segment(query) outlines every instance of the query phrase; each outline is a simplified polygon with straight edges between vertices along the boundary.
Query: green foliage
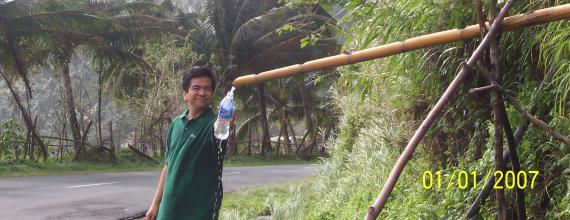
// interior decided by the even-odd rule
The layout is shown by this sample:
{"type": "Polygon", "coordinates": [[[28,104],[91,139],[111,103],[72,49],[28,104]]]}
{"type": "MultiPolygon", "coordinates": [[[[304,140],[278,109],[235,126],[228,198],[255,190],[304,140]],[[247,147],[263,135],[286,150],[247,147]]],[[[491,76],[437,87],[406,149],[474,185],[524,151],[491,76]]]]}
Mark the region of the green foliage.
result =
{"type": "Polygon", "coordinates": [[[281,27],[276,30],[277,34],[280,35],[287,32],[290,32],[296,29],[295,28],[293,25],[286,23],[288,24],[283,24],[281,27]]]}
{"type": "Polygon", "coordinates": [[[220,219],[237,220],[250,219],[254,219],[258,216],[268,216],[274,214],[275,210],[271,210],[273,204],[282,204],[288,197],[290,190],[297,188],[297,185],[306,185],[312,182],[312,178],[304,178],[304,179],[275,184],[264,186],[247,188],[224,194],[224,198],[222,203],[222,207],[220,211],[220,219]]]}
{"type": "MultiPolygon", "coordinates": [[[[271,206],[274,219],[360,219],[377,196],[402,148],[421,121],[458,71],[462,63],[478,44],[477,39],[412,52],[339,68],[341,75],[334,89],[334,102],[341,112],[340,133],[330,146],[334,149],[332,157],[320,163],[321,170],[314,183],[291,188],[287,201],[271,206]]],[[[477,189],[458,189],[457,182],[451,184],[450,189],[424,189],[420,178],[425,170],[442,171],[444,180],[449,180],[454,171],[476,171],[482,175],[493,168],[494,149],[492,116],[489,96],[468,94],[467,89],[485,85],[475,72],[454,96],[442,115],[416,150],[414,156],[404,170],[380,217],[386,219],[460,219],[480,191],[482,182],[477,189]]],[[[568,102],[568,65],[567,22],[558,22],[503,34],[501,41],[501,61],[504,73],[503,85],[528,107],[534,96],[538,101],[538,116],[555,105],[557,110],[549,113],[545,120],[553,127],[564,134],[570,134],[569,115],[563,111],[568,102]],[[553,83],[547,82],[545,92],[536,95],[535,89],[550,68],[555,73],[553,83]]],[[[433,32],[476,24],[472,1],[363,1],[353,0],[341,5],[348,11],[341,21],[351,23],[342,34],[347,50],[359,50],[433,32]]],[[[566,219],[569,214],[570,177],[568,171],[568,147],[531,125],[518,149],[522,170],[539,170],[538,188],[525,190],[528,217],[540,219],[566,219]]],[[[520,1],[510,14],[520,13],[564,3],[548,1],[520,1]]],[[[492,196],[483,205],[476,219],[495,218],[496,205],[492,196]]],[[[507,110],[513,128],[523,120],[519,113],[508,106],[507,110]]],[[[514,203],[514,192],[507,190],[508,203],[514,203]]],[[[299,4],[305,1],[292,1],[299,4]]]]}
{"type": "Polygon", "coordinates": [[[300,48],[304,48],[308,46],[315,46],[317,42],[317,40],[322,36],[319,34],[311,34],[306,37],[302,38],[300,42],[300,48]]]}
{"type": "Polygon", "coordinates": [[[0,161],[11,161],[17,159],[16,157],[17,151],[23,149],[24,145],[25,138],[25,134],[23,130],[14,119],[10,119],[0,124],[0,161]]]}
{"type": "Polygon", "coordinates": [[[554,72],[554,81],[557,89],[555,90],[556,98],[556,110],[559,114],[564,115],[570,103],[568,103],[570,91],[570,37],[568,34],[570,31],[570,25],[565,21],[558,22],[549,24],[544,28],[538,32],[532,41],[535,46],[539,47],[539,62],[543,69],[547,69],[551,68],[554,72]]]}
{"type": "Polygon", "coordinates": [[[317,157],[309,160],[302,159],[295,156],[268,156],[264,157],[258,156],[249,156],[235,155],[237,156],[228,155],[225,159],[224,163],[224,167],[230,167],[253,166],[265,166],[274,165],[297,164],[312,164],[318,162],[317,157]]]}
{"type": "Polygon", "coordinates": [[[138,83],[133,88],[134,91],[123,95],[129,108],[137,110],[138,117],[133,121],[137,128],[135,132],[135,139],[141,143],[145,143],[165,150],[165,141],[164,137],[171,119],[179,115],[182,110],[185,106],[182,99],[182,88],[181,84],[183,71],[193,66],[199,60],[197,53],[194,53],[192,45],[182,40],[175,40],[165,37],[159,39],[155,42],[148,42],[140,46],[145,62],[152,66],[153,70],[143,71],[137,68],[122,72],[125,82],[119,84],[127,84],[132,83],[129,78],[134,77],[138,83]]]}
{"type": "MultiPolygon", "coordinates": [[[[51,158],[45,163],[40,163],[29,161],[20,161],[16,162],[0,161],[0,177],[27,176],[63,175],[110,172],[122,172],[133,171],[158,170],[162,169],[163,164],[156,164],[142,158],[129,150],[122,149],[117,152],[117,160],[112,163],[108,157],[95,157],[96,160],[86,161],[72,161],[72,155],[68,154],[62,161],[51,158]]],[[[93,156],[90,152],[89,156],[93,156]]]]}
{"type": "MultiPolygon", "coordinates": [[[[459,0],[335,1],[329,0],[249,1],[220,0],[208,2],[204,9],[205,14],[193,13],[180,16],[179,25],[189,31],[187,37],[159,38],[160,43],[144,43],[142,47],[129,47],[145,41],[141,36],[155,37],[163,22],[154,19],[143,22],[141,17],[128,14],[141,12],[162,15],[167,12],[152,9],[145,3],[111,5],[103,12],[78,12],[44,13],[55,8],[77,6],[67,1],[54,2],[29,10],[25,6],[0,0],[0,15],[10,18],[11,28],[0,29],[0,33],[13,33],[19,41],[29,66],[45,64],[45,59],[32,59],[45,53],[44,49],[60,48],[60,44],[91,46],[99,50],[93,54],[106,67],[118,67],[106,63],[114,52],[119,52],[119,58],[135,58],[140,55],[151,67],[122,72],[116,81],[130,83],[131,106],[145,112],[138,123],[140,139],[161,140],[168,118],[178,113],[179,72],[196,63],[214,65],[219,71],[221,84],[227,84],[238,75],[258,72],[330,54],[336,51],[336,30],[343,38],[343,48],[348,52],[385,44],[433,32],[462,27],[476,23],[473,1],[459,0]],[[334,19],[315,3],[323,3],[329,11],[339,5],[346,13],[339,21],[343,29],[334,28],[334,19]],[[82,33],[68,33],[58,29],[64,22],[63,16],[68,16],[69,30],[82,33]],[[128,28],[128,26],[143,23],[149,26],[128,28]],[[108,44],[99,44],[101,36],[108,44]]],[[[231,194],[224,202],[223,218],[239,219],[271,214],[276,219],[360,219],[375,199],[403,146],[480,41],[476,39],[416,51],[339,68],[340,76],[333,86],[333,105],[319,104],[319,115],[330,116],[335,109],[339,110],[340,118],[339,135],[331,142],[332,156],[320,162],[321,170],[315,180],[297,185],[231,194]]],[[[388,219],[460,219],[480,189],[460,189],[452,183],[450,189],[423,189],[420,175],[427,170],[443,172],[443,180],[449,180],[453,172],[461,170],[484,173],[491,169],[493,153],[493,128],[489,94],[468,94],[467,89],[486,85],[474,71],[455,95],[416,151],[406,168],[380,217],[388,219]]],[[[501,34],[500,57],[503,86],[527,107],[536,96],[539,101],[537,114],[551,126],[566,135],[570,134],[570,115],[567,110],[570,102],[570,26],[566,20],[501,34]],[[536,95],[535,88],[550,70],[554,76],[543,93],[536,95]]],[[[531,126],[517,149],[523,170],[537,170],[541,173],[536,190],[525,190],[528,215],[533,218],[565,219],[570,217],[570,153],[568,148],[540,129],[531,126]]],[[[300,85],[323,86],[318,79],[283,79],[271,83],[266,96],[270,101],[270,119],[282,118],[286,114],[299,118],[300,107],[295,89],[300,85]]],[[[0,126],[0,159],[13,160],[18,146],[11,143],[23,140],[23,134],[12,120],[0,126]]],[[[6,37],[0,36],[0,69],[16,76],[16,66],[6,37]]],[[[517,3],[509,14],[520,13],[569,2],[525,0],[517,3]]],[[[41,164],[12,164],[3,162],[1,168],[6,172],[44,169],[41,164]]],[[[249,111],[248,122],[256,122],[253,90],[241,90],[249,93],[241,103],[249,111]]],[[[496,211],[492,197],[483,206],[477,218],[493,218],[496,211]]],[[[512,128],[525,119],[508,106],[508,114],[512,128]]],[[[248,158],[228,158],[228,165],[235,163],[255,164],[266,162],[248,158]]],[[[136,157],[127,151],[118,153],[128,163],[136,161],[136,157]]],[[[508,202],[513,203],[513,192],[507,191],[508,202]]]]}

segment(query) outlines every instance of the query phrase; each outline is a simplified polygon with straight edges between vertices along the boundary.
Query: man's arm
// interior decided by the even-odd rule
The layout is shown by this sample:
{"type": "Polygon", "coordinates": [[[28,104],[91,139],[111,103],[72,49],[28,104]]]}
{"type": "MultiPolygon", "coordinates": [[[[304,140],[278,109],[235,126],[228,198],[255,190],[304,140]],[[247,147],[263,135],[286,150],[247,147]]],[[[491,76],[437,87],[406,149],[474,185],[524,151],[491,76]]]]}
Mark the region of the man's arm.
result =
{"type": "Polygon", "coordinates": [[[167,171],[167,166],[165,165],[162,171],[162,172],[157,188],[155,195],[150,208],[149,209],[146,214],[146,220],[155,220],[157,216],[160,203],[162,198],[164,182],[165,182],[167,171]]]}

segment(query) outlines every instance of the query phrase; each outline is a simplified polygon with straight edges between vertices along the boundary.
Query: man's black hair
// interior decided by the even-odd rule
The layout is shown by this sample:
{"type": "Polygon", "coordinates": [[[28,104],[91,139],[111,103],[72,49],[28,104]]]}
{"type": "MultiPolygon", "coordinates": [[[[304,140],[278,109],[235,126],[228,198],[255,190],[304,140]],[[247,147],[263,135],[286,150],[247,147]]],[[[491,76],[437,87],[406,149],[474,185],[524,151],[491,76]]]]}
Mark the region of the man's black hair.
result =
{"type": "Polygon", "coordinates": [[[215,89],[215,86],[216,82],[214,72],[210,67],[204,66],[195,66],[183,72],[183,77],[182,86],[184,90],[184,91],[188,91],[189,87],[190,87],[191,81],[192,78],[203,77],[205,76],[211,79],[212,83],[212,89],[215,89]]]}

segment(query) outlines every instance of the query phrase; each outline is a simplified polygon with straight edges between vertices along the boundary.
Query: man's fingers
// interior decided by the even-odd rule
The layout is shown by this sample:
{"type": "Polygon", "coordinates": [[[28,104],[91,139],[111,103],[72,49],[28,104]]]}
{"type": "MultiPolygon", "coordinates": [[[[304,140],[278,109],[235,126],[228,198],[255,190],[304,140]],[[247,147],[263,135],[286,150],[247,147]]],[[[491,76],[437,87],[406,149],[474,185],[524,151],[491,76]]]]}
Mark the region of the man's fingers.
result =
{"type": "Polygon", "coordinates": [[[234,124],[237,118],[237,112],[235,111],[234,110],[232,118],[229,122],[230,125],[234,124]]]}
{"type": "Polygon", "coordinates": [[[156,218],[157,213],[153,210],[150,210],[146,213],[145,220],[155,220],[156,218]]]}
{"type": "Polygon", "coordinates": [[[149,214],[151,215],[147,215],[146,220],[156,220],[156,215],[153,213],[149,214]]]}

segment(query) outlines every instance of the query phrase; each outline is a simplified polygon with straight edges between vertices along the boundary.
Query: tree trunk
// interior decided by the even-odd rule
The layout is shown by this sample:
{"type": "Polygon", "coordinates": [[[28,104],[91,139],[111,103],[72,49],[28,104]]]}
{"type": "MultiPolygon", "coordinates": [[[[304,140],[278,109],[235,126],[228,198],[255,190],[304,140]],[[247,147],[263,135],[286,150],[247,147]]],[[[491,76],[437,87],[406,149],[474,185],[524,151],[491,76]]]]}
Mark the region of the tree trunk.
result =
{"type": "Polygon", "coordinates": [[[161,163],[148,155],[146,153],[142,152],[136,148],[132,145],[131,144],[127,144],[128,148],[129,149],[136,153],[138,155],[144,158],[157,164],[159,164],[161,163]]]}
{"type": "Polygon", "coordinates": [[[295,146],[298,142],[294,128],[288,117],[287,116],[287,120],[289,128],[291,132],[291,136],[293,137],[293,143],[295,146]]]}
{"type": "Polygon", "coordinates": [[[109,121],[109,149],[111,160],[114,162],[116,162],[115,146],[114,147],[113,139],[113,135],[112,121],[109,121]]]}
{"type": "MultiPolygon", "coordinates": [[[[43,161],[46,162],[47,160],[48,153],[47,148],[47,146],[43,145],[45,146],[40,146],[39,149],[42,152],[39,152],[43,158],[43,161]]],[[[34,120],[33,122],[33,126],[36,127],[37,127],[39,117],[36,115],[34,120]]],[[[32,139],[33,146],[31,147],[34,147],[37,141],[36,139],[32,139]]],[[[36,156],[36,160],[39,160],[39,155],[40,157],[39,153],[37,158],[36,156]]]]}
{"type": "Polygon", "coordinates": [[[236,155],[237,153],[237,143],[236,130],[236,126],[237,125],[234,124],[230,125],[230,130],[229,139],[228,143],[229,147],[228,153],[231,155],[236,155]]]}
{"type": "Polygon", "coordinates": [[[36,161],[35,156],[35,154],[34,139],[30,137],[32,136],[31,131],[28,131],[27,134],[27,138],[29,141],[27,142],[29,150],[29,158],[31,162],[35,162],[36,161]]]}
{"type": "Polygon", "coordinates": [[[328,126],[325,130],[325,131],[322,142],[321,149],[321,155],[324,155],[325,153],[325,148],[326,150],[325,146],[329,138],[331,133],[332,133],[332,128],[333,126],[332,125],[328,126]]]}
{"type": "Polygon", "coordinates": [[[81,136],[79,124],[75,108],[75,104],[73,95],[73,91],[70,76],[69,70],[70,60],[66,55],[66,58],[63,58],[61,65],[62,69],[62,80],[64,88],[66,109],[68,113],[68,118],[74,142],[74,147],[75,153],[74,160],[79,160],[82,155],[83,151],[81,147],[81,136]]]}
{"type": "Polygon", "coordinates": [[[98,106],[97,110],[98,120],[97,128],[99,140],[99,145],[103,146],[102,129],[102,118],[101,114],[102,104],[102,64],[99,68],[98,75],[98,106]]]}
{"type": "Polygon", "coordinates": [[[10,91],[17,105],[20,110],[22,117],[23,118],[28,131],[30,134],[30,139],[31,139],[35,140],[44,154],[44,163],[47,159],[47,148],[44,144],[42,140],[40,138],[38,134],[35,126],[32,121],[31,117],[26,109],[23,105],[21,101],[20,97],[14,89],[12,85],[10,80],[5,76],[3,72],[0,71],[0,76],[5,80],[6,84],[10,91]]]}
{"type": "MultiPolygon", "coordinates": [[[[306,131],[308,134],[313,134],[314,128],[312,116],[312,106],[309,94],[304,83],[305,82],[301,82],[300,87],[300,91],[302,99],[304,112],[305,125],[306,131]]],[[[311,139],[308,146],[304,146],[303,151],[305,151],[313,147],[314,143],[314,139],[312,135],[311,135],[311,139]]]]}
{"type": "Polygon", "coordinates": [[[278,155],[280,154],[281,148],[281,137],[282,139],[283,131],[282,126],[280,126],[280,129],[277,141],[277,145],[275,149],[275,153],[278,155]]]}
{"type": "MultiPolygon", "coordinates": [[[[26,88],[26,94],[28,98],[32,98],[32,92],[30,84],[28,77],[28,74],[27,69],[24,62],[22,58],[22,54],[19,47],[17,42],[14,40],[16,40],[10,31],[5,31],[5,37],[7,42],[7,46],[10,54],[11,54],[16,66],[16,68],[20,76],[23,80],[26,88]]],[[[6,30],[11,30],[2,22],[0,22],[0,23],[3,27],[2,28],[6,30]]]]}
{"type": "Polygon", "coordinates": [[[298,154],[303,147],[304,144],[306,139],[309,134],[309,131],[305,131],[305,132],[302,138],[300,143],[298,143],[297,148],[294,152],[298,154]]]}
{"type": "Polygon", "coordinates": [[[160,145],[160,156],[164,157],[165,155],[165,144],[164,135],[162,134],[166,133],[164,131],[164,123],[160,122],[159,128],[160,132],[158,132],[162,135],[159,135],[160,145]]]}
{"type": "Polygon", "coordinates": [[[20,153],[20,148],[19,146],[21,145],[15,144],[13,147],[14,152],[15,156],[15,160],[16,162],[20,161],[20,157],[19,159],[20,153]]]}
{"type": "MultiPolygon", "coordinates": [[[[60,153],[59,151],[60,157],[60,162],[61,164],[63,159],[64,153],[64,143],[67,143],[62,140],[61,139],[60,141],[60,153]]],[[[64,120],[63,123],[64,121],[63,126],[61,136],[62,139],[64,138],[66,139],[67,137],[67,133],[66,135],[67,130],[66,129],[66,124],[64,120]]]]}
{"type": "Polygon", "coordinates": [[[313,129],[313,131],[310,144],[309,143],[309,148],[308,148],[311,155],[313,153],[314,149],[316,146],[317,137],[318,133],[318,129],[313,129]]]}
{"type": "Polygon", "coordinates": [[[24,148],[24,152],[25,150],[23,160],[26,160],[26,157],[31,160],[29,157],[30,145],[30,130],[28,129],[26,133],[26,138],[24,148]]]}
{"type": "Polygon", "coordinates": [[[262,138],[262,143],[260,153],[263,157],[264,156],[269,152],[271,152],[271,147],[270,138],[269,127],[267,118],[266,105],[266,101],[264,85],[263,83],[257,85],[258,92],[259,106],[261,115],[260,116],[260,123],[262,130],[263,137],[262,138]]]}
{"type": "Polygon", "coordinates": [[[247,149],[245,153],[246,155],[250,156],[252,152],[253,143],[252,142],[252,136],[251,129],[248,125],[248,138],[247,149]]]}
{"type": "Polygon", "coordinates": [[[285,148],[284,153],[287,155],[291,152],[290,147],[291,146],[289,133],[288,131],[287,114],[284,109],[283,112],[284,110],[283,115],[284,115],[282,121],[282,128],[283,134],[285,137],[285,148]]]}

